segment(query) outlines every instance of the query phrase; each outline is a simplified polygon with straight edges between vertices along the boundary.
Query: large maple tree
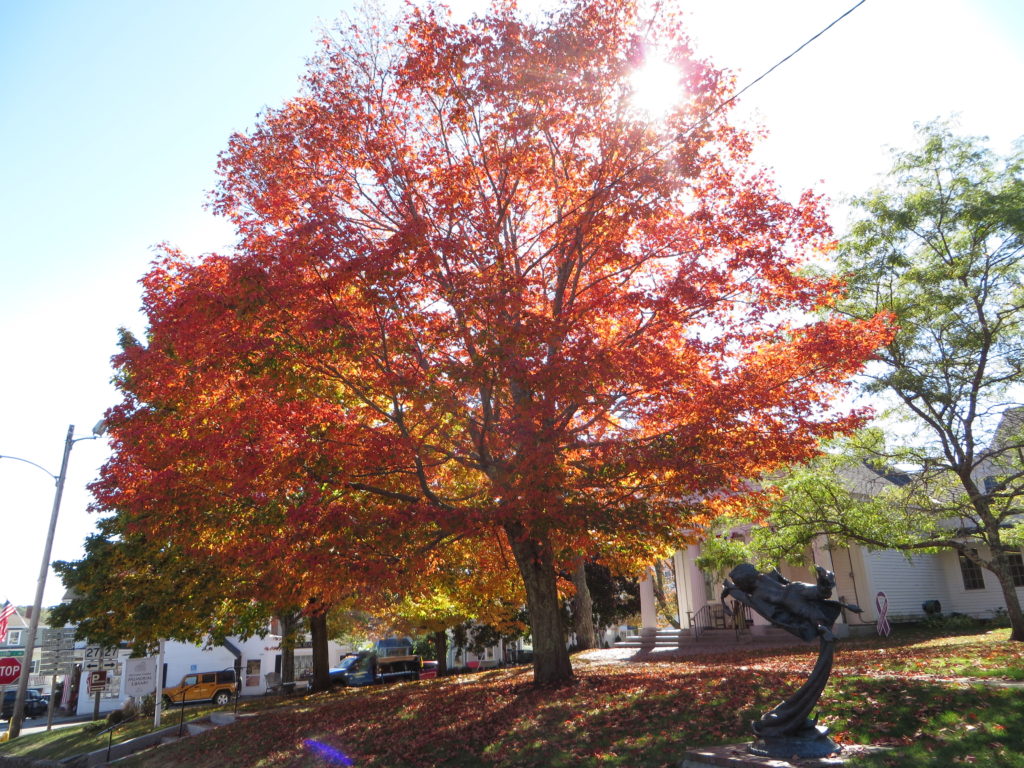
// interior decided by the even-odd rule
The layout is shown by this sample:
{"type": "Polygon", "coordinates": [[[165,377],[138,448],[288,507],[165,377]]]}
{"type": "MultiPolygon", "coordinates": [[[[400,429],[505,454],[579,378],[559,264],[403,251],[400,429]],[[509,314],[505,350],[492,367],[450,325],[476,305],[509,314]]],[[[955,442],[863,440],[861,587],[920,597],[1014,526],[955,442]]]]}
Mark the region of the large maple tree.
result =
{"type": "MultiPolygon", "coordinates": [[[[496,3],[486,15],[456,24],[440,8],[412,9],[398,23],[362,21],[331,35],[310,65],[303,94],[263,114],[254,130],[233,137],[221,160],[215,210],[232,220],[239,234],[235,254],[190,262],[170,254],[148,278],[149,346],[121,359],[136,394],[152,367],[164,380],[146,396],[132,395],[119,413],[123,430],[149,420],[168,386],[185,402],[198,396],[191,380],[213,371],[202,398],[230,379],[229,413],[266,411],[272,418],[178,433],[180,455],[205,454],[225,477],[216,487],[250,504],[259,487],[310,500],[295,517],[315,546],[278,548],[280,557],[322,563],[344,555],[346,538],[372,529],[374,548],[390,539],[403,559],[426,559],[446,541],[472,538],[510,549],[524,585],[532,628],[536,682],[556,684],[573,676],[561,626],[557,572],[595,550],[623,562],[657,556],[714,513],[703,500],[746,490],[752,478],[813,453],[818,438],[851,429],[858,415],[833,413],[828,404],[888,334],[882,320],[852,321],[826,315],[842,287],[801,269],[828,248],[830,235],[819,200],[808,193],[794,204],[781,199],[768,174],[750,162],[751,136],[727,122],[731,78],[693,56],[678,19],[665,12],[646,19],[631,0],[577,0],[537,21],[524,18],[511,3],[496,3]],[[657,54],[679,70],[666,115],[654,117],[634,103],[632,73],[657,54]]],[[[138,439],[117,449],[101,491],[123,506],[119,470],[149,449],[138,439]]],[[[177,504],[185,520],[202,517],[206,498],[191,512],[177,504]]],[[[139,473],[123,472],[128,483],[143,487],[139,473]]]]}

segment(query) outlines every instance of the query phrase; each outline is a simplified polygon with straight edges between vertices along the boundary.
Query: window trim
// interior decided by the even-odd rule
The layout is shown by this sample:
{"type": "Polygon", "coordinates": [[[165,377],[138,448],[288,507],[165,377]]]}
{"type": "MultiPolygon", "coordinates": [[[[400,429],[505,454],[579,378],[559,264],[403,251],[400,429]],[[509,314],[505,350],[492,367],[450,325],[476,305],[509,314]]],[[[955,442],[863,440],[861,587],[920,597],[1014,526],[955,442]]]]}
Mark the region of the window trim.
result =
{"type": "Polygon", "coordinates": [[[1024,555],[1019,552],[1009,552],[1007,555],[1009,571],[1014,587],[1024,587],[1024,555]]]}
{"type": "Polygon", "coordinates": [[[963,587],[965,591],[971,591],[982,590],[986,588],[983,570],[980,565],[970,559],[962,552],[957,552],[963,587]]]}

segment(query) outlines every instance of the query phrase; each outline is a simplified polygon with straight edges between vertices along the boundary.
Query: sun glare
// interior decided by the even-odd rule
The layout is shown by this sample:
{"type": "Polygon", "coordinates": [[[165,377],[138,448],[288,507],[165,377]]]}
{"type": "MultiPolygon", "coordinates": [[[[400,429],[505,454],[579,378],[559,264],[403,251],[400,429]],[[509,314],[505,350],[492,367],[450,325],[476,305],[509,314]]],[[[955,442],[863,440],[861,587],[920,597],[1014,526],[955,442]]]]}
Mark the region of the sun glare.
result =
{"type": "Polygon", "coordinates": [[[679,100],[680,84],[680,71],[675,65],[656,55],[652,55],[632,75],[630,80],[633,91],[632,100],[634,106],[655,118],[664,117],[679,100]]]}

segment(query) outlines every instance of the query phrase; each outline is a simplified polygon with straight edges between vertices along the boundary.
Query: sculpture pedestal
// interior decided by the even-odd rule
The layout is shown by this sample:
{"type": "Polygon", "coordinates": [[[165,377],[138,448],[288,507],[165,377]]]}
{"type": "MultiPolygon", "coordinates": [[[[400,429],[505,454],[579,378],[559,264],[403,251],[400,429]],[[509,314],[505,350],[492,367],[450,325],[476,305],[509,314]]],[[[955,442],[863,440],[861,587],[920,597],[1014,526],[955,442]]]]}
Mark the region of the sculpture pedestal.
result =
{"type": "Polygon", "coordinates": [[[750,745],[749,751],[755,755],[786,759],[791,757],[804,758],[821,758],[833,755],[841,751],[841,747],[831,740],[828,736],[828,728],[821,726],[816,726],[793,735],[759,738],[750,745]]]}
{"type": "Polygon", "coordinates": [[[682,761],[678,764],[678,768],[843,768],[850,759],[888,750],[888,747],[861,745],[845,745],[842,752],[837,755],[814,758],[807,757],[797,758],[790,754],[782,758],[757,755],[750,752],[751,742],[723,745],[687,750],[682,761]]]}

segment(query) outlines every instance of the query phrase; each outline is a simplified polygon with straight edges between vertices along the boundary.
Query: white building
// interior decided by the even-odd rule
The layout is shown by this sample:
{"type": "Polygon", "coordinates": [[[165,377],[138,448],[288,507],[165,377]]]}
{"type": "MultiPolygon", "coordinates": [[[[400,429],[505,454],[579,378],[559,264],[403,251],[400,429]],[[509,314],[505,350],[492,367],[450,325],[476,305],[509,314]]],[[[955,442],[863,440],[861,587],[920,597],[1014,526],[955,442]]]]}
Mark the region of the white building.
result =
{"type": "MultiPolygon", "coordinates": [[[[832,598],[856,604],[864,610],[860,615],[848,611],[837,623],[839,633],[845,632],[839,625],[847,624],[849,628],[875,628],[882,607],[889,621],[920,619],[927,615],[925,604],[936,600],[943,614],[958,613],[981,619],[991,618],[1006,608],[1002,591],[994,575],[951,549],[932,554],[907,555],[897,550],[870,550],[865,546],[832,549],[821,536],[807,554],[807,566],[781,565],[780,570],[789,580],[814,582],[812,566],[819,565],[835,573],[836,583],[832,598]]],[[[693,624],[723,628],[725,624],[719,600],[721,580],[701,571],[695,563],[701,551],[698,545],[676,551],[673,556],[678,614],[684,632],[693,624]]],[[[843,474],[852,493],[863,495],[875,495],[894,481],[863,466],[843,474]]],[[[650,634],[659,627],[653,583],[648,577],[640,584],[642,633],[650,634]]],[[[1024,558],[1020,553],[1010,556],[1012,574],[1019,598],[1024,599],[1024,558]]],[[[754,633],[769,623],[761,617],[752,615],[754,633]]],[[[731,536],[746,537],[743,528],[732,531],[731,536]]]]}
{"type": "MultiPolygon", "coordinates": [[[[240,669],[241,695],[260,695],[267,692],[268,675],[281,672],[281,636],[268,634],[265,638],[254,637],[247,640],[231,637],[223,645],[208,647],[167,640],[164,645],[164,664],[160,687],[175,686],[189,673],[240,669]]],[[[110,671],[107,688],[100,696],[100,712],[105,713],[119,708],[126,699],[124,674],[125,662],[131,654],[131,649],[120,649],[114,669],[110,671]]],[[[88,693],[84,675],[80,686],[76,712],[79,716],[90,716],[94,710],[96,698],[88,693]]],[[[312,668],[312,647],[295,648],[295,676],[298,681],[303,670],[312,668]]],[[[337,664],[348,649],[330,640],[328,646],[328,658],[331,665],[337,664]]]]}

